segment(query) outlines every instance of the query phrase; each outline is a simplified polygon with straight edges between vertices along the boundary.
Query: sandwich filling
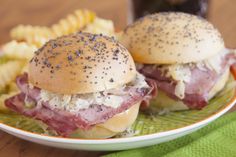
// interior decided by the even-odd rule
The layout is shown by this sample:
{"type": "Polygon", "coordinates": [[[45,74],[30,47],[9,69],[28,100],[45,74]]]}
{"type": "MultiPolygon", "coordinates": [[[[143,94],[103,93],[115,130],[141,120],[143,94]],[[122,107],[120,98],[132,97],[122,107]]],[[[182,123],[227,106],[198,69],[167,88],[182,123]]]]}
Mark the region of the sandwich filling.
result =
{"type": "Polygon", "coordinates": [[[16,82],[21,92],[17,95],[10,98],[5,101],[5,105],[9,108],[14,111],[22,114],[26,116],[35,118],[42,121],[47,124],[50,128],[54,130],[60,135],[64,136],[68,136],[72,133],[78,129],[86,130],[91,129],[94,125],[103,123],[114,116],[125,111],[135,104],[142,102],[142,106],[147,106],[149,101],[156,93],[156,88],[154,80],[147,79],[146,82],[144,78],[141,74],[138,74],[135,80],[117,89],[113,89],[105,91],[85,94],[67,95],[57,94],[32,86],[28,81],[28,75],[25,73],[17,78],[16,82]]]}
{"type": "Polygon", "coordinates": [[[142,74],[137,74],[137,76],[135,80],[117,89],[113,89],[101,92],[90,93],[86,94],[80,94],[70,95],[56,94],[49,91],[44,90],[40,90],[40,101],[45,102],[49,102],[49,104],[50,108],[55,109],[64,110],[72,113],[76,113],[80,110],[89,108],[92,104],[102,105],[113,108],[118,108],[124,101],[123,96],[130,94],[126,92],[131,91],[127,88],[134,88],[132,89],[138,88],[145,89],[149,88],[149,86],[146,82],[144,76],[140,75],[142,74]]]}
{"type": "Polygon", "coordinates": [[[212,96],[211,91],[218,82],[226,75],[228,75],[229,67],[236,62],[236,58],[235,54],[228,51],[229,50],[224,50],[218,55],[206,60],[197,63],[179,64],[169,65],[147,64],[137,64],[137,70],[141,73],[147,77],[155,80],[157,84],[157,87],[171,98],[175,100],[181,101],[189,107],[187,108],[196,109],[200,109],[204,107],[208,102],[208,101],[212,96]]]}

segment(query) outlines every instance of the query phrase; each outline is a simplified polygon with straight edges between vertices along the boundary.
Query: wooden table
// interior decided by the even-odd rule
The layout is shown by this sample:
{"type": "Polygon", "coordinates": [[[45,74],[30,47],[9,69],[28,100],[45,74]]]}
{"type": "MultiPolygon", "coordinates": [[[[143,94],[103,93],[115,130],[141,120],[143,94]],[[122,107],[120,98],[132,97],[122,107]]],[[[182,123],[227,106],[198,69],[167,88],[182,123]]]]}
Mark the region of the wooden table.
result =
{"type": "MultiPolygon", "coordinates": [[[[80,8],[88,8],[93,10],[97,12],[99,16],[110,19],[114,20],[116,27],[120,29],[124,28],[127,22],[128,10],[129,3],[128,0],[88,0],[90,1],[84,0],[72,0],[68,1],[60,0],[36,0],[32,1],[26,0],[0,0],[0,17],[1,21],[0,28],[0,35],[1,33],[0,44],[9,41],[9,36],[8,31],[14,26],[21,23],[25,24],[40,25],[49,25],[57,21],[59,18],[64,16],[69,13],[75,9],[80,8]]],[[[12,136],[0,131],[0,157],[7,157],[11,156],[18,157],[74,157],[81,156],[93,157],[98,156],[105,153],[103,152],[90,152],[82,151],[66,150],[43,146],[25,141],[12,136]]],[[[235,18],[236,12],[236,0],[211,0],[209,19],[219,29],[223,36],[228,47],[236,47],[236,22],[235,18]]]]}

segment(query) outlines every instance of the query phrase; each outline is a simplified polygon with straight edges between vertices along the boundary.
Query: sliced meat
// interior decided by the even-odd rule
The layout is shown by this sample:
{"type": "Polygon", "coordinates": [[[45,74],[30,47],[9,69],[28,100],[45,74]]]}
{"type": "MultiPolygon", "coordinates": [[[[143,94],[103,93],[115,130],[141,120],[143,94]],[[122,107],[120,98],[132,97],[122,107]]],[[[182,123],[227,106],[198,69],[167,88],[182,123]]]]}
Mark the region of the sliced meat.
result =
{"type": "Polygon", "coordinates": [[[155,80],[158,88],[163,91],[170,97],[176,100],[180,100],[184,102],[189,108],[196,109],[200,109],[207,105],[209,97],[209,93],[210,91],[218,80],[224,73],[226,69],[228,69],[230,65],[234,64],[236,62],[236,58],[235,54],[229,53],[222,58],[223,59],[221,63],[221,72],[217,73],[213,70],[211,70],[207,68],[204,70],[199,69],[197,66],[191,68],[191,78],[189,82],[185,83],[185,95],[184,99],[182,99],[178,98],[175,94],[175,89],[177,82],[171,78],[170,77],[166,77],[163,71],[161,68],[155,65],[144,65],[139,69],[138,69],[140,73],[141,73],[147,77],[155,80]]]}
{"type": "Polygon", "coordinates": [[[17,77],[16,79],[16,83],[21,92],[24,93],[26,95],[28,96],[26,97],[30,97],[36,100],[39,100],[40,89],[36,87],[30,87],[30,85],[28,83],[28,77],[27,73],[24,73],[24,74],[17,77]]]}
{"type": "Polygon", "coordinates": [[[76,114],[59,110],[52,110],[47,102],[36,103],[41,99],[39,95],[40,89],[35,87],[31,88],[28,83],[28,79],[27,74],[25,74],[17,78],[17,83],[22,92],[19,94],[10,98],[5,101],[5,105],[9,108],[16,112],[24,115],[30,117],[34,117],[34,118],[42,121],[47,124],[50,128],[55,130],[59,134],[63,136],[67,136],[78,128],[86,130],[97,124],[102,123],[117,114],[123,112],[129,108],[133,105],[141,101],[145,100],[145,104],[147,105],[148,101],[152,96],[151,95],[155,94],[156,87],[153,81],[148,81],[151,87],[149,88],[126,88],[123,93],[130,93],[128,94],[120,94],[124,100],[122,104],[118,108],[114,108],[103,105],[91,104],[89,108],[79,110],[76,114]],[[31,108],[27,108],[24,102],[26,98],[35,103],[35,107],[31,108]]]}
{"type": "Polygon", "coordinates": [[[43,105],[41,105],[31,109],[26,108],[24,101],[26,95],[22,93],[19,94],[10,98],[5,101],[5,105],[9,108],[15,112],[22,114],[29,117],[33,117],[36,119],[41,120],[45,123],[52,129],[53,129],[59,134],[63,136],[65,136],[77,129],[77,128],[74,122],[74,117],[71,115],[65,112],[66,113],[61,112],[57,112],[50,109],[43,105]]]}

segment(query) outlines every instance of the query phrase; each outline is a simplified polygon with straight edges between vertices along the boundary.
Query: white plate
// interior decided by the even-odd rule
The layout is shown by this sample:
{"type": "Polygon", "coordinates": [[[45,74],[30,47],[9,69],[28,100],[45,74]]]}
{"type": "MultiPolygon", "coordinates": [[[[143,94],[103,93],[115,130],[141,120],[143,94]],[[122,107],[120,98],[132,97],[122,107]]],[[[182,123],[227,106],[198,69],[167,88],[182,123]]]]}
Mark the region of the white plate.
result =
{"type": "Polygon", "coordinates": [[[219,117],[225,113],[231,108],[232,108],[236,101],[235,97],[233,100],[222,109],[213,115],[203,120],[188,126],[177,129],[172,130],[153,134],[146,135],[134,137],[121,138],[109,139],[93,140],[75,139],[56,137],[42,135],[29,132],[18,129],[4,124],[0,124],[0,129],[8,133],[23,139],[37,143],[50,146],[62,148],[82,150],[93,150],[106,151],[119,150],[123,150],[148,146],[172,140],[197,130],[208,124],[219,117]]]}

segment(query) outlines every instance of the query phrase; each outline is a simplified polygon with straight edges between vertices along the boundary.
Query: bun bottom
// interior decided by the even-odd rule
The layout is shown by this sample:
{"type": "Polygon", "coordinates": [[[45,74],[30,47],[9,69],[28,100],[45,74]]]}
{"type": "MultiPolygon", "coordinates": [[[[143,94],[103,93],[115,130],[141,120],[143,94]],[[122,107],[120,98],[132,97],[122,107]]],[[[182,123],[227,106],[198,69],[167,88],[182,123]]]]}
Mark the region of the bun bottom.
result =
{"type": "Polygon", "coordinates": [[[162,91],[159,88],[157,97],[152,100],[151,101],[151,105],[156,107],[157,109],[161,111],[161,110],[174,111],[188,110],[189,109],[182,101],[178,101],[173,99],[168,96],[162,91]]]}
{"type": "Polygon", "coordinates": [[[115,136],[115,135],[124,131],[133,124],[137,117],[139,111],[140,103],[140,102],[131,107],[127,110],[123,112],[116,115],[108,120],[104,123],[98,124],[96,125],[92,128],[88,130],[83,130],[77,129],[70,137],[82,138],[91,139],[96,139],[109,138],[115,136]]]}
{"type": "MultiPolygon", "coordinates": [[[[154,99],[151,101],[151,105],[158,107],[156,108],[162,110],[164,109],[168,111],[176,111],[187,110],[189,109],[187,105],[186,105],[181,101],[177,101],[173,99],[166,95],[163,91],[159,90],[158,92],[158,96],[154,99]]],[[[225,85],[228,80],[230,72],[231,71],[227,70],[225,72],[219,79],[209,93],[208,101],[209,100],[212,98],[219,92],[223,89],[225,85]]]]}
{"type": "Polygon", "coordinates": [[[209,99],[213,98],[215,95],[223,89],[229,78],[230,74],[230,69],[227,69],[221,77],[220,79],[219,77],[219,79],[215,85],[211,90],[209,93],[209,99]]]}

